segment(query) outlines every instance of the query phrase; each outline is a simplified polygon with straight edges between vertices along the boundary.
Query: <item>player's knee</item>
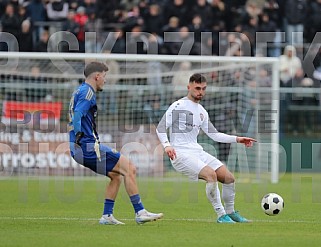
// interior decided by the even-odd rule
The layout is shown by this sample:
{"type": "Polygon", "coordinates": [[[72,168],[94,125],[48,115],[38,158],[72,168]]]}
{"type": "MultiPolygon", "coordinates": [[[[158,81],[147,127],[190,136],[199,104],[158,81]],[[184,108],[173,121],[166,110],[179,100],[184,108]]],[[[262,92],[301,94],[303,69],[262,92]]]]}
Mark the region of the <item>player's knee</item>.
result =
{"type": "Polygon", "coordinates": [[[232,173],[228,173],[225,178],[224,181],[225,184],[230,184],[235,182],[235,178],[233,174],[232,173]]]}
{"type": "Polygon", "coordinates": [[[111,180],[120,184],[122,181],[122,176],[120,174],[114,173],[109,173],[108,176],[111,180]]]}
{"type": "Polygon", "coordinates": [[[214,170],[213,170],[211,171],[210,171],[205,174],[204,175],[203,177],[205,181],[210,182],[216,182],[217,180],[217,176],[214,170]]]}
{"type": "Polygon", "coordinates": [[[129,167],[129,174],[133,176],[137,176],[136,175],[137,170],[134,164],[130,162],[129,167]]]}

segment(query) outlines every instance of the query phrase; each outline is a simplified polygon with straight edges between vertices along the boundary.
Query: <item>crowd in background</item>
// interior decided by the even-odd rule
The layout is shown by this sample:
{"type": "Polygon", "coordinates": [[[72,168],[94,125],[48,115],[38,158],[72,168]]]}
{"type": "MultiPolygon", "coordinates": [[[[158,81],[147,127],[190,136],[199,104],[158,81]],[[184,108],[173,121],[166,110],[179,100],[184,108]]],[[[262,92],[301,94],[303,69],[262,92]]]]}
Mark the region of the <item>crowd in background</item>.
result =
{"type": "MultiPolygon", "coordinates": [[[[99,51],[109,32],[118,32],[114,35],[115,44],[110,51],[116,53],[136,53],[145,54],[152,50],[160,54],[178,54],[180,45],[175,43],[175,38],[191,44],[192,49],[182,52],[198,55],[255,55],[256,32],[271,32],[286,31],[286,42],[295,44],[299,44],[304,42],[311,43],[317,31],[321,25],[321,0],[268,0],[262,1],[248,0],[107,0],[0,0],[0,14],[2,31],[13,34],[17,39],[20,51],[50,51],[51,47],[47,48],[48,39],[53,32],[60,31],[68,31],[74,34],[79,40],[79,52],[95,52],[99,51]],[[251,45],[250,50],[228,49],[226,42],[241,42],[247,38],[251,45]],[[171,39],[171,42],[164,42],[164,32],[178,32],[179,34],[171,39]],[[87,38],[85,43],[85,32],[96,32],[96,39],[87,38]],[[230,35],[224,38],[224,32],[237,32],[245,35],[230,35]],[[146,43],[133,49],[132,43],[140,41],[146,43]],[[302,32],[303,35],[292,35],[293,32],[302,32]],[[130,32],[127,41],[125,41],[126,33],[130,32]],[[193,32],[195,36],[188,35],[188,32],[193,32]],[[201,32],[208,32],[202,37],[201,32]],[[146,33],[154,34],[152,36],[146,35],[146,33]],[[222,37],[218,39],[221,32],[222,37]]],[[[276,44],[273,50],[273,44],[267,55],[272,57],[281,55],[280,49],[276,44]]],[[[269,42],[274,43],[283,42],[279,35],[269,35],[269,42]]],[[[5,50],[9,48],[2,44],[0,49],[5,50]]],[[[68,47],[61,47],[63,51],[68,51],[68,47]]]]}

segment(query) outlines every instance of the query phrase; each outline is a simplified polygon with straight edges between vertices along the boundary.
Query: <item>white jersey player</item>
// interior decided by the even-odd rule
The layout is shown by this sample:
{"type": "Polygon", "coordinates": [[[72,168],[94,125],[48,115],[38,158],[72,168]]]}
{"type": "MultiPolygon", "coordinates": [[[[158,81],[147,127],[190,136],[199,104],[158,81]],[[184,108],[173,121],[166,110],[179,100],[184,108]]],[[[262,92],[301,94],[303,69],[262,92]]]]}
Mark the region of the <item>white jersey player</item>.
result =
{"type": "Polygon", "coordinates": [[[203,150],[202,146],[197,143],[197,137],[201,129],[214,141],[226,143],[233,143],[235,142],[242,143],[248,147],[252,146],[256,140],[246,137],[239,137],[218,132],[211,122],[207,112],[202,105],[199,104],[200,100],[204,97],[207,85],[206,78],[200,74],[195,74],[190,77],[188,85],[188,95],[172,104],[168,109],[157,127],[157,135],[173,165],[176,170],[188,176],[193,180],[202,179],[206,181],[206,195],[218,216],[217,223],[223,223],[248,222],[250,221],[243,217],[234,209],[235,189],[235,180],[233,175],[221,161],[203,150]],[[220,191],[218,187],[218,181],[222,183],[222,197],[225,207],[223,207],[221,200],[220,191]],[[170,141],[169,140],[167,134],[168,127],[169,131],[170,141]]]}

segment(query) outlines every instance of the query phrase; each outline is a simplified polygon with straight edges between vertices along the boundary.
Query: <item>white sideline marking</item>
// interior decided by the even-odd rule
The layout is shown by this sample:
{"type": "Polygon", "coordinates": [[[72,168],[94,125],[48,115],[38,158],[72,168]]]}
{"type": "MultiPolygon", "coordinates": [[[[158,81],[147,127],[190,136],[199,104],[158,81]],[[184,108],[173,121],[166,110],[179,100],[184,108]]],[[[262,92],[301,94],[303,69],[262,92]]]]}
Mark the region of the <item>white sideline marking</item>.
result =
{"type": "MultiPolygon", "coordinates": [[[[23,220],[27,221],[38,220],[44,220],[63,221],[97,221],[100,219],[98,218],[92,218],[62,217],[10,217],[2,216],[4,217],[0,217],[0,220],[23,220]]],[[[321,222],[314,221],[300,220],[253,220],[254,224],[255,222],[270,223],[309,223],[320,224],[321,222]]],[[[215,219],[208,219],[184,218],[172,219],[168,219],[164,218],[166,219],[162,219],[162,221],[182,221],[203,222],[215,222],[215,219]]],[[[118,220],[125,221],[134,221],[134,217],[130,219],[120,219],[118,220]]]]}

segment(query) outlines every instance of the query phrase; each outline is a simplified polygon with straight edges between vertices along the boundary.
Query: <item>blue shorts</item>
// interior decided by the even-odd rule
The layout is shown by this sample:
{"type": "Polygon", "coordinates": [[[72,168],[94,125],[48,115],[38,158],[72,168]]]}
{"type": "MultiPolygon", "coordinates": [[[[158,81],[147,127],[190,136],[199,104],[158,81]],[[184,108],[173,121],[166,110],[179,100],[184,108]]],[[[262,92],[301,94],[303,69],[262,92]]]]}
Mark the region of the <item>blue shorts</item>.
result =
{"type": "MultiPolygon", "coordinates": [[[[99,145],[100,153],[101,156],[100,161],[97,157],[97,155],[93,155],[92,156],[93,152],[90,152],[90,156],[87,155],[82,152],[77,152],[76,150],[75,154],[71,154],[76,162],[86,167],[99,174],[103,175],[107,175],[109,173],[108,172],[112,171],[115,166],[119,160],[121,154],[115,150],[110,148],[107,146],[101,144],[99,145]]],[[[80,147],[78,150],[81,151],[80,147]]]]}

